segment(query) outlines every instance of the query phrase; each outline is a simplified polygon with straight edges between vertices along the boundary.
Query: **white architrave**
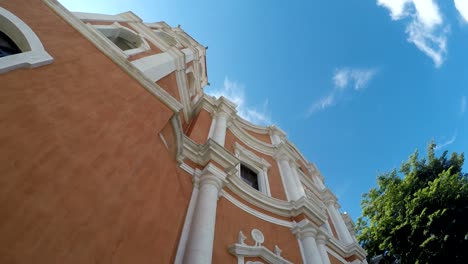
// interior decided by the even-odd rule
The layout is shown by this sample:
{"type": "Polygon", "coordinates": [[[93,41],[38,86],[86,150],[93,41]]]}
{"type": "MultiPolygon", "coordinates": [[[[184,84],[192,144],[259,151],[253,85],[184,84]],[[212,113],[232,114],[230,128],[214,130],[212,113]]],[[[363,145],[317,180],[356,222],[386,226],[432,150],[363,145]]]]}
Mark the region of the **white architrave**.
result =
{"type": "MultiPolygon", "coordinates": [[[[257,174],[259,186],[259,191],[271,197],[271,194],[268,177],[267,171],[271,166],[266,160],[256,155],[251,151],[236,142],[234,145],[234,150],[235,154],[238,159],[256,172],[257,174]]],[[[238,175],[240,178],[240,164],[238,169],[239,173],[238,175]]]]}
{"type": "MultiPolygon", "coordinates": [[[[251,233],[255,244],[251,246],[245,244],[246,236],[240,230],[237,243],[229,246],[228,250],[232,255],[236,256],[238,260],[237,264],[245,264],[245,257],[259,257],[271,264],[291,264],[293,263],[285,259],[281,256],[281,252],[280,248],[276,244],[275,248],[275,252],[270,251],[270,250],[261,244],[264,242],[264,237],[262,233],[257,229],[253,229],[251,233]]],[[[258,263],[249,261],[248,260],[247,264],[252,263],[258,263]]]]}
{"type": "Polygon", "coordinates": [[[33,68],[52,63],[53,59],[45,50],[40,40],[30,27],[19,18],[4,8],[0,7],[0,30],[13,40],[18,47],[22,52],[18,54],[11,55],[0,58],[0,73],[5,73],[5,72],[20,68],[33,68]]]}
{"type": "Polygon", "coordinates": [[[295,225],[292,229],[293,234],[299,239],[302,245],[304,256],[303,262],[306,264],[323,264],[322,258],[317,245],[316,240],[315,240],[318,232],[315,226],[311,222],[305,219],[295,225]]]}
{"type": "Polygon", "coordinates": [[[215,166],[210,163],[205,167],[200,176],[199,191],[195,207],[183,260],[183,263],[204,264],[211,263],[212,257],[216,217],[217,202],[219,195],[219,191],[222,189],[226,182],[226,174],[215,166]]]}

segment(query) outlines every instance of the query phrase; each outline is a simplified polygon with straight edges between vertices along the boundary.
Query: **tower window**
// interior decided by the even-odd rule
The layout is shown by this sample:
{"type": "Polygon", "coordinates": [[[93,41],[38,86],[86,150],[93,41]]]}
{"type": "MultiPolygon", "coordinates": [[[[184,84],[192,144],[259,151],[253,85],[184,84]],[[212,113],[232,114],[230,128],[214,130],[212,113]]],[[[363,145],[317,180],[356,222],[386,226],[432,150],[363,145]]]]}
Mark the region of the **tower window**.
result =
{"type": "Polygon", "coordinates": [[[257,190],[259,190],[258,177],[257,173],[252,170],[246,166],[242,164],[241,165],[241,177],[243,180],[245,182],[252,187],[257,190]]]}
{"type": "Polygon", "coordinates": [[[4,32],[0,31],[0,58],[3,57],[20,53],[22,52],[11,38],[7,36],[4,32]]]}

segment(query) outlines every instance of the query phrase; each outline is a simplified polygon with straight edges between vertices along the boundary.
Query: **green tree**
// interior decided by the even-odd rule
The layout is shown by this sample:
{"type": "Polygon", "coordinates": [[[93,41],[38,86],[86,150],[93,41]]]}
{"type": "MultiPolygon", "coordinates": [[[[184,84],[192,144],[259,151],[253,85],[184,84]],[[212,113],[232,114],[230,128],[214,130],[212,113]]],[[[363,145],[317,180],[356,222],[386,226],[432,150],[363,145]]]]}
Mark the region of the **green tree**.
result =
{"type": "Polygon", "coordinates": [[[446,150],[440,157],[436,157],[434,151],[436,146],[433,142],[428,145],[428,152],[427,159],[418,157],[418,151],[411,155],[408,161],[402,163],[399,173],[395,170],[378,176],[376,188],[371,188],[369,192],[364,194],[361,204],[363,211],[357,223],[358,239],[370,258],[374,256],[382,255],[399,263],[468,263],[468,174],[462,172],[464,158],[463,154],[452,153],[449,159],[446,150]]]}

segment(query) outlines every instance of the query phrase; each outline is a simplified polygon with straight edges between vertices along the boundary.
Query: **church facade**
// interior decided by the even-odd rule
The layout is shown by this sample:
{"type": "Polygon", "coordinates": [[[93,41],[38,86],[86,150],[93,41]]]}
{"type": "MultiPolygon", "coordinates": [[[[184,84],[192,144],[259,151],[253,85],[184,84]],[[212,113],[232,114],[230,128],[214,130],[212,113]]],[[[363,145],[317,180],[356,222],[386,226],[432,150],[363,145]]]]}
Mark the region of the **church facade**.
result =
{"type": "Polygon", "coordinates": [[[323,177],[315,165],[306,159],[280,128],[274,126],[262,127],[242,119],[237,113],[236,106],[225,97],[215,98],[204,93],[203,89],[208,83],[205,47],[179,27],[172,27],[163,22],[147,23],[131,12],[111,15],[70,12],[55,0],[3,0],[0,7],[0,263],[236,263],[240,264],[279,263],[309,263],[318,264],[365,263],[366,253],[355,240],[352,220],[347,214],[342,214],[336,196],[325,186],[323,177]]]}

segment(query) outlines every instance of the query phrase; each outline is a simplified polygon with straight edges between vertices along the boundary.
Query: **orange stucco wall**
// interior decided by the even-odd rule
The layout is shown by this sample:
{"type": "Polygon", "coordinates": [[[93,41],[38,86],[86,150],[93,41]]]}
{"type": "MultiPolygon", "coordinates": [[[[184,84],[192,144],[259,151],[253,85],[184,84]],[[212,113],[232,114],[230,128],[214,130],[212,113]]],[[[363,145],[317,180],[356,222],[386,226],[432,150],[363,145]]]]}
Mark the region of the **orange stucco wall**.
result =
{"type": "Polygon", "coordinates": [[[206,142],[211,124],[212,120],[210,113],[209,113],[204,109],[202,109],[191,122],[189,126],[185,130],[186,135],[188,136],[194,141],[199,144],[203,144],[206,142]]]}
{"type": "Polygon", "coordinates": [[[337,258],[330,254],[328,254],[329,259],[331,264],[343,264],[343,262],[337,259],[337,258]]]}
{"type": "Polygon", "coordinates": [[[273,252],[276,244],[283,250],[282,256],[286,259],[294,263],[302,263],[299,246],[297,240],[289,228],[281,226],[264,221],[249,214],[240,209],[224,198],[220,198],[218,202],[213,255],[213,263],[237,263],[237,259],[227,251],[227,246],[237,243],[239,231],[242,231],[247,237],[246,244],[250,245],[254,244],[250,234],[251,230],[255,228],[259,229],[265,235],[265,241],[263,245],[273,252]]]}
{"type": "Polygon", "coordinates": [[[178,88],[177,83],[176,76],[176,72],[173,72],[157,81],[156,83],[169,93],[170,95],[179,101],[180,101],[180,97],[178,88]]]}
{"type": "Polygon", "coordinates": [[[271,144],[271,139],[269,134],[265,134],[257,133],[253,131],[246,129],[245,130],[246,132],[253,137],[259,140],[268,144],[271,144]]]}
{"type": "Polygon", "coordinates": [[[53,63],[39,68],[14,70],[0,76],[0,201],[0,263],[171,263],[174,258],[192,187],[190,177],[180,169],[163,144],[158,134],[172,116],[172,112],[51,10],[39,0],[4,0],[1,5],[26,22],[38,35],[47,51],[54,59],[53,63]]]}
{"type": "Polygon", "coordinates": [[[264,158],[271,166],[268,172],[268,178],[270,185],[270,189],[272,197],[283,200],[287,200],[285,192],[277,163],[272,157],[259,152],[251,148],[244,143],[239,140],[235,136],[231,131],[227,130],[226,135],[225,143],[225,147],[232,153],[234,153],[234,143],[237,142],[254,153],[258,156],[264,158]]]}

